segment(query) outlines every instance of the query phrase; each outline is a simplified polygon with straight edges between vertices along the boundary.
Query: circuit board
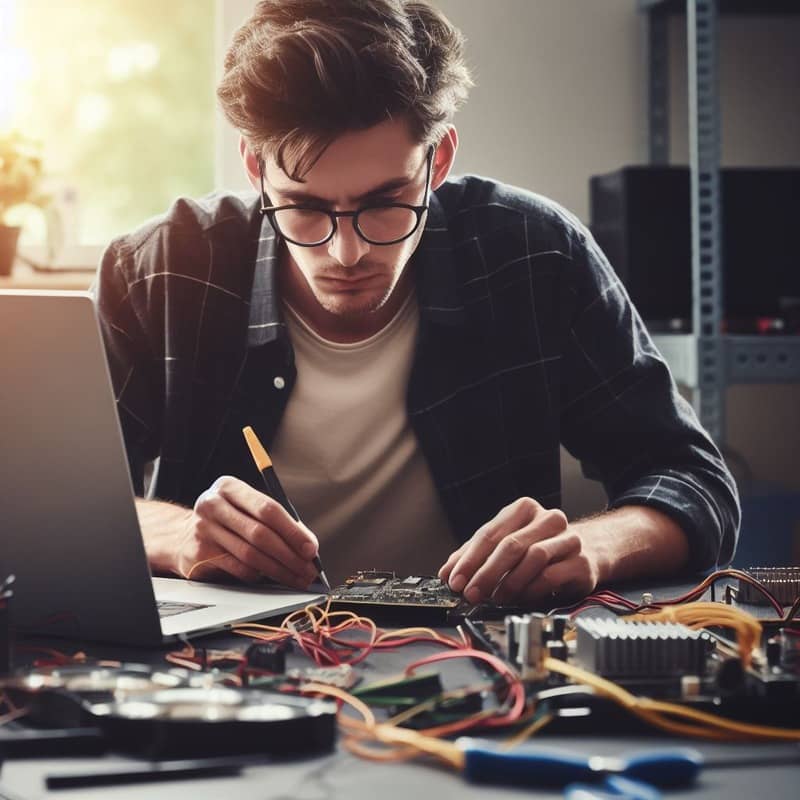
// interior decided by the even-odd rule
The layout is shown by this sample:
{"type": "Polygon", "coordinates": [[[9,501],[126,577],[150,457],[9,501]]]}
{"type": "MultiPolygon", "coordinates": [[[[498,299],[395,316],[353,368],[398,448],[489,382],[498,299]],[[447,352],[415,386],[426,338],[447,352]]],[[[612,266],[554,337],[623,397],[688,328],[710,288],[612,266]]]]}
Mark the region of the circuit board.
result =
{"type": "Polygon", "coordinates": [[[589,734],[612,731],[629,734],[644,732],[649,728],[642,717],[630,715],[611,695],[598,691],[587,675],[612,683],[624,691],[744,723],[748,735],[754,735],[746,723],[796,729],[800,714],[800,627],[792,618],[800,599],[798,595],[782,619],[760,621],[761,632],[746,646],[739,646],[752,632],[757,620],[741,609],[733,616],[730,602],[691,602],[635,618],[614,617],[606,609],[574,617],[536,613],[508,616],[502,624],[465,621],[475,646],[491,652],[513,666],[533,689],[540,708],[554,717],[547,727],[549,733],[589,734]],[[570,673],[569,668],[583,670],[584,678],[570,673]],[[554,666],[559,660],[565,664],[565,672],[554,666]]]}
{"type": "MultiPolygon", "coordinates": [[[[800,566],[785,566],[783,567],[749,567],[744,571],[756,580],[773,595],[776,600],[784,606],[792,604],[796,597],[800,596],[800,566]]],[[[767,605],[769,601],[754,586],[740,579],[734,595],[738,604],[767,605]]]]}
{"type": "Polygon", "coordinates": [[[340,611],[350,611],[385,623],[438,625],[453,624],[470,607],[439,578],[431,576],[397,576],[396,572],[368,570],[358,572],[346,578],[344,583],[331,591],[331,608],[340,611]]]}

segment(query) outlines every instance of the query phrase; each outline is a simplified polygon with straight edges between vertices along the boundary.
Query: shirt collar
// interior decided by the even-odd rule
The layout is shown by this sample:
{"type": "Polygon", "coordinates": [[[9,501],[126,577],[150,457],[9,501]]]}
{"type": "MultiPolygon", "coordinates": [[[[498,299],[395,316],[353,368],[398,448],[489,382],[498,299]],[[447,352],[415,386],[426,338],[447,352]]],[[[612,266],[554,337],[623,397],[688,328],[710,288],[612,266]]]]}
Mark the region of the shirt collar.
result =
{"type": "MultiPolygon", "coordinates": [[[[431,193],[424,231],[410,265],[414,272],[420,315],[432,322],[450,326],[463,323],[466,317],[457,279],[451,235],[444,210],[436,194],[431,193]]],[[[278,251],[275,233],[269,221],[264,217],[261,225],[257,250],[248,324],[248,348],[269,343],[286,334],[286,326],[282,316],[276,282],[277,278],[278,251]]]]}
{"type": "Polygon", "coordinates": [[[282,317],[277,289],[277,277],[278,251],[275,232],[267,219],[263,217],[260,229],[250,303],[247,343],[248,347],[256,347],[276,340],[280,336],[285,335],[285,323],[282,317]]]}

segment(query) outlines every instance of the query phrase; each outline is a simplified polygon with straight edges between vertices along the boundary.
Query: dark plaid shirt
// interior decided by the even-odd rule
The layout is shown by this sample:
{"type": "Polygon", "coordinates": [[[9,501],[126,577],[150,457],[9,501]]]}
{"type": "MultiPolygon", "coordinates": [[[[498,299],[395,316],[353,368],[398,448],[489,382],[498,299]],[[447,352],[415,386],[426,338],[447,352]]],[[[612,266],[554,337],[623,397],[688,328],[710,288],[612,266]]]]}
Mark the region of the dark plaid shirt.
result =
{"type": "MultiPolygon", "coordinates": [[[[412,261],[420,310],[420,328],[407,396],[407,411],[455,534],[463,541],[513,499],[530,495],[548,508],[561,505],[560,443],[581,461],[585,475],[603,482],[611,508],[632,504],[652,506],[672,516],[689,535],[692,567],[703,570],[732,559],[740,512],[735,485],[718,452],[683,399],[615,273],[586,230],[572,215],[541,197],[473,176],[446,183],[433,195],[426,228],[412,261]]],[[[268,446],[278,426],[295,379],[293,355],[275,286],[276,244],[270,225],[261,222],[255,196],[217,195],[198,201],[178,200],[167,214],[111,244],[103,257],[97,285],[99,313],[135,488],[142,494],[144,463],[159,458],[149,495],[190,505],[221,471],[231,471],[260,487],[238,426],[251,423],[268,446]]]]}

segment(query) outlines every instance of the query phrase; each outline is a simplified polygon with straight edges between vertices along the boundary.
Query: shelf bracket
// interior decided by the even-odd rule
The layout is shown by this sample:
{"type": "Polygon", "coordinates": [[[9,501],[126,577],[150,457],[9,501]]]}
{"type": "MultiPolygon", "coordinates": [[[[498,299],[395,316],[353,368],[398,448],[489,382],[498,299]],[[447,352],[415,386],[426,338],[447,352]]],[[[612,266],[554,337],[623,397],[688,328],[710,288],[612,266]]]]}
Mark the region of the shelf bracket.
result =
{"type": "Polygon", "coordinates": [[[686,0],[689,95],[689,137],[691,180],[693,327],[697,343],[698,391],[695,395],[695,406],[701,421],[718,445],[723,445],[725,430],[725,358],[722,334],[722,302],[723,298],[721,236],[722,204],[719,169],[720,157],[720,123],[718,81],[718,0],[686,0]]]}

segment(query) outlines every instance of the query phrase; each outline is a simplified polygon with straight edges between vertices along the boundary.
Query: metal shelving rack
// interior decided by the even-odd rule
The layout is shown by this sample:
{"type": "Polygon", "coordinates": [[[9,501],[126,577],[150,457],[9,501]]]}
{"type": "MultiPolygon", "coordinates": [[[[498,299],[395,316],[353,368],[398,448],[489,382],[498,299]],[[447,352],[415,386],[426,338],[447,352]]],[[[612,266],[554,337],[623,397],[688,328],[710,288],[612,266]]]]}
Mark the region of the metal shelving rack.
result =
{"type": "Polygon", "coordinates": [[[663,334],[653,338],[671,367],[676,379],[690,388],[700,420],[720,446],[725,442],[725,387],[733,383],[790,382],[800,380],[800,336],[756,336],[722,334],[723,303],[721,234],[722,208],[719,179],[721,125],[718,94],[718,14],[800,14],[798,0],[639,0],[640,9],[647,13],[649,41],[649,113],[650,159],[653,164],[669,164],[669,16],[678,13],[686,14],[689,88],[689,138],[691,185],[692,277],[693,294],[692,334],[663,334]]]}

